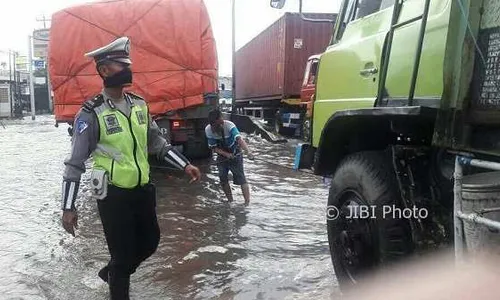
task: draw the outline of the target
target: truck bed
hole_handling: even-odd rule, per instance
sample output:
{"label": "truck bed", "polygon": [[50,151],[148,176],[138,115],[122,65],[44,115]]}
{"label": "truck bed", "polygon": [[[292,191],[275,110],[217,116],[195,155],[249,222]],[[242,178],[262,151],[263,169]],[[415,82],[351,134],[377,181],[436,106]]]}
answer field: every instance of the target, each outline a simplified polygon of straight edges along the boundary
{"label": "truck bed", "polygon": [[134,80],[131,90],[145,98],[153,115],[160,115],[170,112],[195,107],[204,103],[204,95],[217,92],[217,58],[216,47],[208,13],[203,0],[185,0],[181,1],[161,0],[125,0],[120,1],[103,1],[75,6],[56,12],[52,17],[51,37],[49,47],[49,66],[50,78],[54,93],[54,112],[58,122],[71,122],[82,103],[101,91],[102,87],[102,79],[98,76],[93,59],[84,57],[84,53],[106,45],[118,37],[127,36],[131,41],[131,55]]}

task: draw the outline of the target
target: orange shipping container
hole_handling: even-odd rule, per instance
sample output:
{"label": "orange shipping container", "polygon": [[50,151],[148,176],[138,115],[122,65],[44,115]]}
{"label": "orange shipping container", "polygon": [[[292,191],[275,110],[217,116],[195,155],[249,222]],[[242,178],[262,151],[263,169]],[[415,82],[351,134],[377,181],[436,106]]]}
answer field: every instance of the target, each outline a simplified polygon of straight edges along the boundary
{"label": "orange shipping container", "polygon": [[109,43],[120,36],[128,36],[131,41],[131,55],[134,80],[131,90],[145,98],[153,115],[160,115],[170,111],[193,107],[204,103],[204,94],[217,93],[217,58],[216,47],[207,10],[202,0],[124,0],[112,1],[106,0],[72,7],[59,11],[52,16],[49,49],[49,69],[52,87],[54,92],[54,110],[57,122],[71,122],[83,103],[101,91],[102,87],[102,80],[97,73],[93,60],[83,56],[87,52],[93,50]]}

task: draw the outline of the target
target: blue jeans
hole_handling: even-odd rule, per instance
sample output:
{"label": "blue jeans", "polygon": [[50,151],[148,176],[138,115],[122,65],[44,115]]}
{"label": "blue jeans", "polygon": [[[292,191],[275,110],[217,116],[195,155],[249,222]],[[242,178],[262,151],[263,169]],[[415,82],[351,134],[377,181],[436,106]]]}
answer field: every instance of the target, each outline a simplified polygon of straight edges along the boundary
{"label": "blue jeans", "polygon": [[222,156],[218,156],[217,161],[219,179],[222,184],[228,183],[228,174],[230,170],[233,177],[233,183],[236,185],[242,185],[247,183],[247,181],[244,172],[243,157],[241,154],[230,160]]}

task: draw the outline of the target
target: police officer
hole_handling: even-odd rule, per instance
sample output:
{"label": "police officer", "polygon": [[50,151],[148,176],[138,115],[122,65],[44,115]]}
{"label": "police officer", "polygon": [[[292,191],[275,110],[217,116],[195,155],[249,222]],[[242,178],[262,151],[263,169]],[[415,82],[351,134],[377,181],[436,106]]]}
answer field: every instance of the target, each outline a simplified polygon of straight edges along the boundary
{"label": "police officer", "polygon": [[161,137],[159,129],[149,114],[148,107],[144,99],[130,92],[124,92],[124,88],[132,84],[131,60],[129,56],[130,42],[127,37],[120,37],[110,44],[86,54],[95,60],[97,70],[103,81],[104,87],[101,93],[91,100],[85,102],[75,119],[72,141],[72,150],[70,155],[65,161],[65,169],[63,177],[62,202],[63,215],[62,220],[64,229],[74,236],[74,230],[77,226],[77,215],[75,204],[81,176],[85,171],[85,161],[92,155],[93,165],[90,182],[93,197],[97,199],[98,208],[111,258],[108,264],[99,271],[98,276],[109,284],[111,299],[129,299],[129,287],[130,277],[139,265],[156,251],[161,236],[156,215],[155,187],[150,183],[150,167],[148,161],[148,154],[154,154],[183,170],[195,181],[200,179],[200,171]]}

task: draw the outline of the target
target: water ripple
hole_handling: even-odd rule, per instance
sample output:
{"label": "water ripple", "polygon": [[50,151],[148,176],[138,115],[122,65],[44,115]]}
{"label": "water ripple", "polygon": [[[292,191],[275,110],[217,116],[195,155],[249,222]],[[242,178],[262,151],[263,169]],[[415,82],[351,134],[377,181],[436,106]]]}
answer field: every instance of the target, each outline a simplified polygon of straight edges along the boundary
{"label": "water ripple", "polygon": [[[138,299],[316,299],[337,297],[338,293],[329,258],[324,215],[324,207],[328,192],[320,179],[271,164],[266,161],[288,167],[293,165],[293,142],[286,145],[270,145],[254,135],[246,138],[259,159],[253,162],[244,160],[248,179],[251,185],[252,200],[249,207],[244,207],[240,188],[233,187],[235,203],[227,204],[217,181],[216,166],[203,167],[205,174],[202,182],[190,186],[185,176],[162,171],[154,172],[153,178],[158,188],[158,217],[162,235],[158,251],[138,269],[132,278],[132,296]],[[90,200],[87,186],[89,171],[84,175],[79,197],[79,230],[76,238],[66,235],[60,225],[60,189],[64,158],[69,152],[70,142],[65,125],[55,128],[53,116],[38,116],[36,122],[29,119],[4,122],[7,128],[0,128],[0,143],[2,151],[0,158],[0,181],[2,185],[0,217],[0,294],[9,299],[105,299],[108,288],[97,278],[96,273],[109,259],[95,200]]]}

